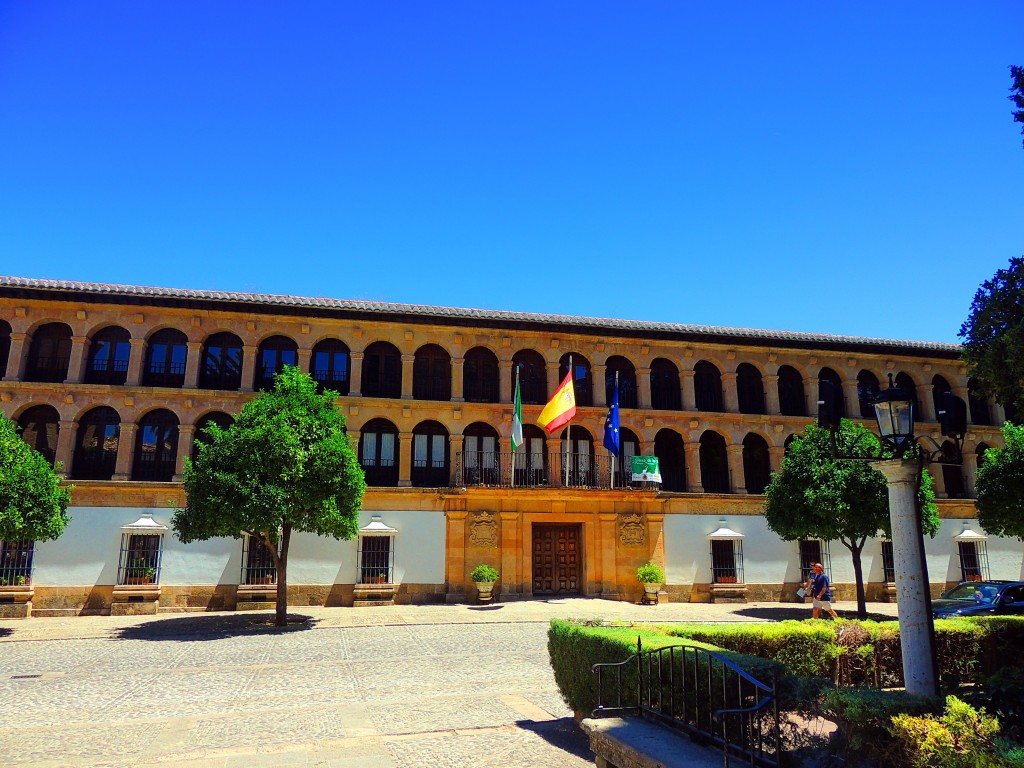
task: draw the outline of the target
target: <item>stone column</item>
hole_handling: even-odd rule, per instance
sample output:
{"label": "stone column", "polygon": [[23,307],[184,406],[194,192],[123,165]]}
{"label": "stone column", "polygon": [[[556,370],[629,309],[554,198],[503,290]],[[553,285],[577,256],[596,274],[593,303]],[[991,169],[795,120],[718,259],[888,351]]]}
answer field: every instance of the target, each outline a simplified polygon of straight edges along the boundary
{"label": "stone column", "polygon": [[450,449],[450,485],[453,487],[462,487],[462,468],[464,444],[464,435],[458,434],[452,434],[449,439]]}
{"label": "stone column", "polygon": [[858,390],[858,383],[856,379],[845,379],[842,388],[845,400],[846,408],[846,417],[852,419],[861,419],[859,391]]}
{"label": "stone column", "polygon": [[[994,425],[998,427],[1003,425],[1006,420],[1005,411],[1002,405],[994,401],[990,400],[990,406],[992,414],[992,418]],[[12,355],[13,353],[13,344],[12,346]]]}
{"label": "stone column", "polygon": [[514,395],[513,391],[512,374],[512,360],[499,360],[499,403],[512,403]]}
{"label": "stone column", "polygon": [[445,560],[446,570],[445,574],[446,586],[446,603],[457,603],[465,601],[465,577],[466,521],[467,515],[466,511],[446,511],[446,556]]}
{"label": "stone column", "polygon": [[195,425],[179,425],[175,471],[172,480],[174,482],[183,482],[184,464],[185,456],[190,456],[194,444],[196,428]]}
{"label": "stone column", "polygon": [[785,450],[784,446],[779,446],[773,445],[769,447],[770,467],[771,471],[780,473],[782,461],[785,455]]}
{"label": "stone column", "polygon": [[114,473],[111,479],[119,481],[125,481],[130,480],[137,428],[137,423],[121,422],[120,426],[117,456]]}
{"label": "stone column", "polygon": [[519,569],[520,555],[523,546],[521,533],[522,521],[522,512],[500,512],[501,558],[500,575],[501,587],[500,596],[502,602],[516,600],[522,598],[523,584],[523,579]]}
{"label": "stone column", "polygon": [[413,394],[414,364],[415,358],[415,354],[401,354],[402,370],[401,393],[401,399],[413,399]]}
{"label": "stone column", "polygon": [[240,391],[245,392],[251,392],[255,391],[255,376],[257,360],[258,347],[249,345],[242,346],[243,356]]}
{"label": "stone column", "polygon": [[187,346],[186,368],[185,375],[184,388],[189,389],[197,389],[199,386],[199,375],[201,367],[203,347],[203,343],[196,341],[188,341]]}
{"label": "stone column", "polygon": [[938,418],[934,408],[933,393],[934,385],[930,384],[922,384],[917,387],[918,411],[914,417],[916,422],[924,422],[922,421],[936,422]]}
{"label": "stone column", "polygon": [[700,445],[699,441],[687,441],[684,446],[685,458],[685,468],[687,476],[687,491],[691,493],[703,493],[702,480],[700,470],[700,460],[699,453]]}
{"label": "stone column", "polygon": [[545,441],[548,454],[549,470],[549,482],[552,487],[561,487],[564,483],[564,471],[561,442],[559,437],[547,437]]}
{"label": "stone column", "polygon": [[299,348],[297,351],[297,366],[301,372],[312,373],[311,367],[312,353],[313,352],[311,348]]}
{"label": "stone column", "polygon": [[895,571],[897,602],[906,692],[922,696],[935,697],[939,694],[937,668],[932,628],[930,588],[919,516],[915,505],[917,468],[913,461],[890,460],[872,463],[887,478]]}
{"label": "stone column", "polygon": [[364,351],[352,351],[350,354],[350,390],[349,395],[355,397],[361,397],[361,392],[362,365],[364,356]]}
{"label": "stone column", "polygon": [[458,357],[451,360],[452,369],[451,373],[452,393],[452,402],[464,402],[464,367],[465,359],[462,357]]}
{"label": "stone column", "polygon": [[778,388],[778,383],[779,377],[775,375],[764,376],[766,401],[766,410],[769,415],[779,415],[781,411]]}
{"label": "stone column", "polygon": [[743,462],[743,446],[740,444],[727,445],[728,464],[730,476],[730,489],[733,494],[746,494],[745,478]]}
{"label": "stone column", "polygon": [[591,371],[593,386],[593,403],[595,407],[607,407],[608,404],[606,386],[606,379],[607,367],[604,365],[593,365]]}
{"label": "stone column", "polygon": [[806,413],[813,418],[818,415],[818,379],[815,377],[807,377],[803,379],[803,383]]}
{"label": "stone column", "polygon": [[651,380],[650,376],[651,372],[651,368],[638,368],[636,372],[637,381],[638,407],[644,410],[650,410],[652,406],[651,384]]}
{"label": "stone column", "polygon": [[26,356],[25,355],[25,348],[28,337],[26,333],[11,332],[10,337],[10,346],[5,374],[2,381],[19,381],[23,380]]}
{"label": "stone column", "polygon": [[399,432],[399,474],[398,487],[411,487],[411,472],[413,456],[412,450],[413,438],[413,432]]}
{"label": "stone column", "polygon": [[731,413],[735,413],[739,412],[737,384],[737,372],[726,372],[721,375],[723,394],[723,399],[725,411]]}
{"label": "stone column", "polygon": [[73,336],[71,340],[72,344],[69,363],[65,383],[72,384],[81,384],[84,378],[84,366],[88,341],[88,337],[82,336]]}
{"label": "stone column", "polygon": [[695,385],[694,382],[694,372],[692,369],[680,371],[682,391],[682,411],[696,411]]}
{"label": "stone column", "polygon": [[126,386],[135,387],[141,385],[142,372],[146,349],[146,341],[142,338],[130,338],[130,355],[126,381]]}
{"label": "stone column", "polygon": [[969,498],[977,498],[975,490],[978,464],[978,457],[976,452],[972,450],[966,451],[963,457],[963,470],[965,477],[966,491]]}
{"label": "stone column", "polygon": [[70,475],[74,448],[77,435],[78,426],[78,422],[61,420],[59,424],[58,441],[56,451],[56,463],[62,467],[60,474],[65,478]]}
{"label": "stone column", "polygon": [[933,482],[933,490],[937,498],[948,498],[948,493],[945,487],[945,480],[942,465],[934,464],[929,467]]}
{"label": "stone column", "polygon": [[618,540],[617,529],[618,515],[613,513],[599,513],[598,518],[600,548],[599,552],[600,562],[601,597],[605,599],[617,600],[621,597],[618,590],[616,545]]}
{"label": "stone column", "polygon": [[553,362],[546,362],[547,372],[549,397],[553,395],[560,384],[559,373],[560,364],[557,361]]}

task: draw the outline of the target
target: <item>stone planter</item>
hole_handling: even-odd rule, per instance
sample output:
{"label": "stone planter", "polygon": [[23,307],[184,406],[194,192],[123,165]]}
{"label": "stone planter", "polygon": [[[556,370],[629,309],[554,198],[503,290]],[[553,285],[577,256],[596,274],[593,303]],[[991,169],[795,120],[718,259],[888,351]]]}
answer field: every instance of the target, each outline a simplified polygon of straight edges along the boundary
{"label": "stone planter", "polygon": [[663,583],[659,583],[642,583],[644,593],[642,602],[646,605],[659,603],[659,594],[663,586]]}
{"label": "stone planter", "polygon": [[489,603],[493,601],[493,594],[492,592],[495,582],[474,582],[477,588],[479,601],[482,603]]}

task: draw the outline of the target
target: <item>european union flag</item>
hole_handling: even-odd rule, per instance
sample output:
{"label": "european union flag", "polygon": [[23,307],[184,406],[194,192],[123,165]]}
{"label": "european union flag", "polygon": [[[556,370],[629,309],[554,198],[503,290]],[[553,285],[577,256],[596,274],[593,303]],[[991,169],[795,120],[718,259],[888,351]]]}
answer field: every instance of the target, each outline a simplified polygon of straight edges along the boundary
{"label": "european union flag", "polygon": [[612,400],[606,420],[603,443],[606,448],[615,456],[619,456],[621,451],[620,444],[620,424],[618,379],[616,378]]}

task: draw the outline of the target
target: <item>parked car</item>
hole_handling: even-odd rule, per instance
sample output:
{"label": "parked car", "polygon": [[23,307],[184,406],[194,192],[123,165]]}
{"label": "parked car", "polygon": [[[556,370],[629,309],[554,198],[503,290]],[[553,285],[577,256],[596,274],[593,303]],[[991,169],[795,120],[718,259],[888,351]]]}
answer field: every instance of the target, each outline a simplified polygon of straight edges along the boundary
{"label": "parked car", "polygon": [[1012,615],[1024,615],[1024,582],[990,580],[988,581],[967,581],[959,584],[941,595],[941,597],[932,601],[932,612],[934,618],[946,618],[959,616]]}

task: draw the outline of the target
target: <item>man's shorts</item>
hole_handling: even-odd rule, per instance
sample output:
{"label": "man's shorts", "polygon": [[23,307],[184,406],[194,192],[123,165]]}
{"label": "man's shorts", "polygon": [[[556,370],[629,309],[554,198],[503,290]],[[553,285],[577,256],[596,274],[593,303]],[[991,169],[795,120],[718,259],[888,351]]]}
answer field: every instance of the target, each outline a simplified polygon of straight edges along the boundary
{"label": "man's shorts", "polygon": [[827,600],[820,600],[816,598],[813,601],[813,607],[823,609],[827,611],[831,611],[832,609],[831,601]]}

